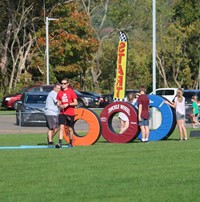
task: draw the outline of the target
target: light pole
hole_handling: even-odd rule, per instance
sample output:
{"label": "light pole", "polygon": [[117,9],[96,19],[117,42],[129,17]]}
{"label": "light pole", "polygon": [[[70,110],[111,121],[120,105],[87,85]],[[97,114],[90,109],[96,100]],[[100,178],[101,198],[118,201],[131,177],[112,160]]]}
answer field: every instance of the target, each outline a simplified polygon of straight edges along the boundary
{"label": "light pole", "polygon": [[[152,84],[153,90],[153,94],[156,94],[156,0],[152,0],[152,80],[153,80]],[[151,129],[156,129],[157,127],[156,122],[157,124],[158,120],[157,118],[159,117],[160,113],[157,113],[156,109],[153,106],[151,109],[152,116],[151,121]]]}
{"label": "light pole", "polygon": [[152,23],[153,25],[152,32],[153,42],[152,40],[153,45],[152,50],[152,64],[153,72],[152,70],[153,74],[153,94],[157,93],[156,92],[156,0],[152,0]]}
{"label": "light pole", "polygon": [[49,84],[49,21],[58,20],[60,20],[56,18],[52,18],[46,17],[46,77],[47,81],[46,82],[48,86]]}

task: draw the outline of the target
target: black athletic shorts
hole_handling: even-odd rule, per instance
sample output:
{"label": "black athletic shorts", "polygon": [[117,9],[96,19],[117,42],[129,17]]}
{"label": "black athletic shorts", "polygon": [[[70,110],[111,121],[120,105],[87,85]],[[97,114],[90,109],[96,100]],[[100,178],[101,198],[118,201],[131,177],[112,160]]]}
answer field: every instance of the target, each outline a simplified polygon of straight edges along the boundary
{"label": "black athletic shorts", "polygon": [[63,114],[59,114],[59,124],[61,125],[62,124],[68,126],[72,128],[74,127],[74,116],[65,115]]}

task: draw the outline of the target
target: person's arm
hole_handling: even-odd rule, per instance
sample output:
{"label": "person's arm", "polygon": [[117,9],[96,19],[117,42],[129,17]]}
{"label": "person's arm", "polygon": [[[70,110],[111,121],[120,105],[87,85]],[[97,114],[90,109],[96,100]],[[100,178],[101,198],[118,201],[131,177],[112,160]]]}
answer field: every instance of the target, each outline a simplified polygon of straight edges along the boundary
{"label": "person's arm", "polygon": [[70,92],[72,93],[72,98],[73,102],[69,103],[69,106],[73,106],[73,107],[78,105],[77,96],[75,92],[75,91]]}
{"label": "person's arm", "polygon": [[78,104],[78,103],[77,99],[74,99],[73,102],[64,104],[61,104],[61,101],[59,101],[57,102],[57,106],[61,108],[62,109],[67,108],[69,106],[77,106]]}
{"label": "person's arm", "polygon": [[58,102],[57,97],[58,96],[53,95],[55,96],[52,96],[52,97],[53,102],[56,106]]}
{"label": "person's arm", "polygon": [[174,108],[176,108],[176,102],[164,101],[164,103],[169,105],[170,106]]}
{"label": "person's arm", "polygon": [[77,99],[74,99],[73,102],[69,103],[69,106],[77,106],[78,104],[78,103]]}
{"label": "person's arm", "polygon": [[57,106],[62,109],[64,108],[63,105],[62,105],[60,100],[57,100]]}
{"label": "person's arm", "polygon": [[57,100],[57,106],[61,109],[66,109],[64,108],[68,107],[69,104],[62,104],[61,100]]}
{"label": "person's arm", "polygon": [[142,108],[142,104],[139,104],[138,111],[138,120],[141,121],[142,120],[141,117]]}

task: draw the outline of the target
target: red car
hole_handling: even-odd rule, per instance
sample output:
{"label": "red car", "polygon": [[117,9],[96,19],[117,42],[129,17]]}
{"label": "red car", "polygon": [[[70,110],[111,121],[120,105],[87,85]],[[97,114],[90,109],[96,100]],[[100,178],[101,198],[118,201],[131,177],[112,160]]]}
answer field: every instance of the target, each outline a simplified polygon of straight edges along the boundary
{"label": "red car", "polygon": [[25,88],[21,91],[15,94],[9,95],[3,97],[1,106],[8,109],[15,109],[16,111],[17,103],[21,98],[21,97],[24,92],[28,92],[45,91],[49,92],[53,89],[53,85],[37,85],[35,86],[30,86]]}

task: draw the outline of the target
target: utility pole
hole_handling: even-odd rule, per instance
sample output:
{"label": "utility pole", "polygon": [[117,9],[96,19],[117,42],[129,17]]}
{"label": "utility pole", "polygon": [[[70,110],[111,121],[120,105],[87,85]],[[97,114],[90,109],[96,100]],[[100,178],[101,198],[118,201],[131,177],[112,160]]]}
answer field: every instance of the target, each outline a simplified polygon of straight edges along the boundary
{"label": "utility pole", "polygon": [[60,20],[56,18],[52,18],[46,17],[46,77],[47,81],[46,79],[46,84],[49,85],[49,21]]}

